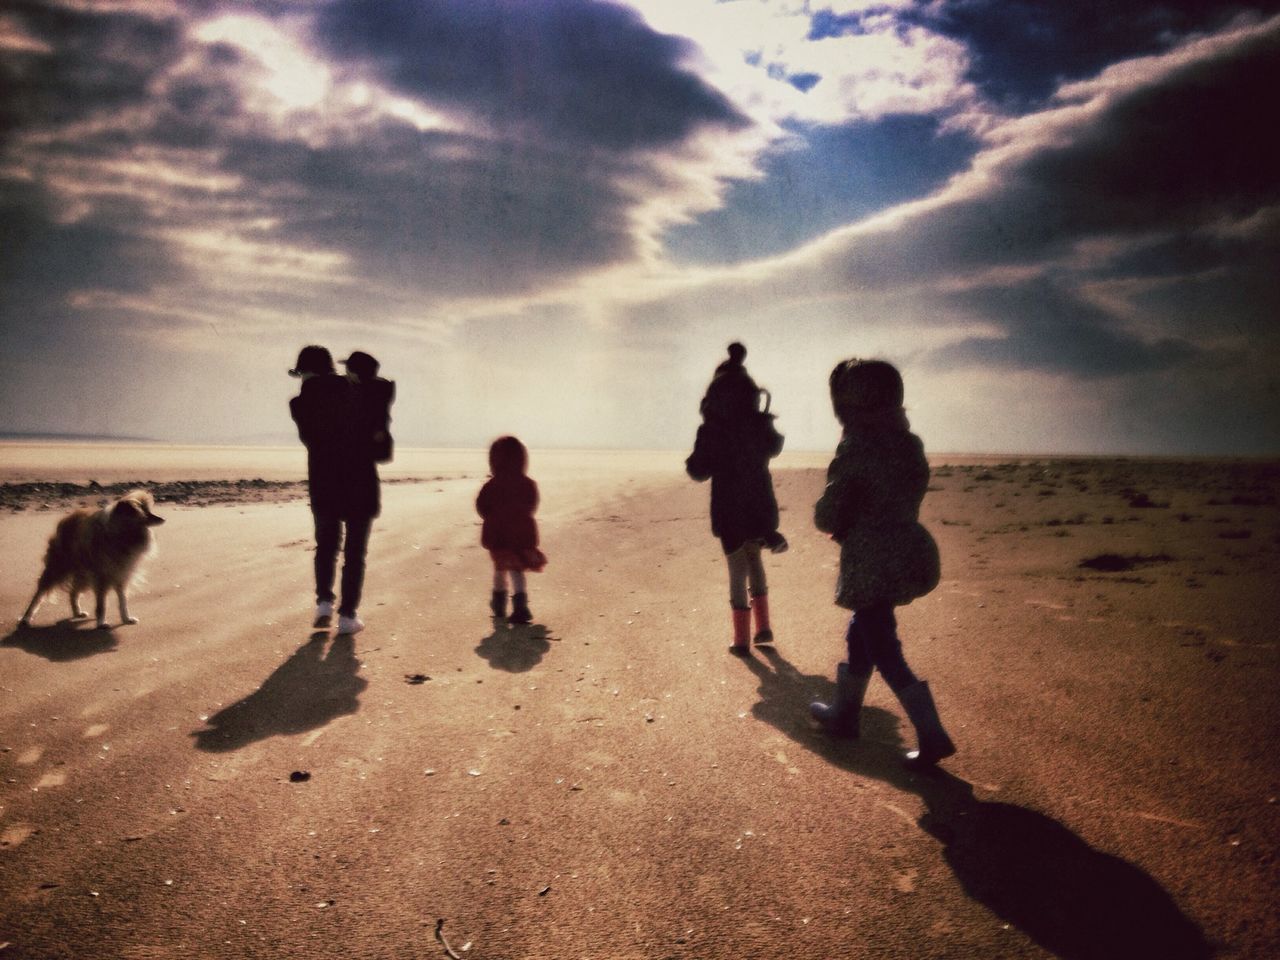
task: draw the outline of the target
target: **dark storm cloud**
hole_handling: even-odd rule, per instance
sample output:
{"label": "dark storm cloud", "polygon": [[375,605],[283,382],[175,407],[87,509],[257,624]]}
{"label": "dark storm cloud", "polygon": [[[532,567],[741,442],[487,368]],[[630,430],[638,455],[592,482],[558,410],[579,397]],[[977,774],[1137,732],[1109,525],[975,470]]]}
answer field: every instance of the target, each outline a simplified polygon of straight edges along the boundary
{"label": "dark storm cloud", "polygon": [[739,128],[747,122],[724,96],[681,67],[692,48],[686,40],[652,32],[632,10],[595,0],[337,0],[324,8],[318,20],[317,37],[333,55],[361,64],[372,64],[379,74],[403,91],[483,117],[498,128],[539,134],[579,145],[621,150],[664,146],[678,142],[705,124]]}
{"label": "dark storm cloud", "polygon": [[1079,378],[1092,379],[1164,370],[1198,356],[1201,352],[1184,340],[1167,338],[1152,342],[1118,331],[1112,315],[1082,299],[1071,286],[1063,286],[1046,277],[1022,284],[972,291],[947,297],[944,302],[960,316],[967,316],[1003,329],[1003,336],[969,338],[929,354],[928,361],[934,367],[977,366],[989,369],[1026,370],[1071,374]]}
{"label": "dark storm cloud", "polygon": [[[662,176],[635,152],[673,146],[708,124],[730,129],[746,123],[724,97],[680,66],[691,50],[686,41],[654,33],[630,10],[598,2],[510,3],[335,2],[324,5],[281,1],[270,3],[192,3],[181,7],[184,16],[234,14],[275,17],[290,32],[307,21],[338,66],[339,78],[376,78],[433,109],[454,109],[459,129],[423,132],[404,120],[370,110],[324,115],[330,135],[302,138],[296,127],[251,111],[244,97],[255,78],[268,76],[253,53],[225,43],[196,43],[185,33],[191,23],[108,8],[76,12],[51,3],[19,2],[5,12],[24,43],[0,47],[0,155],[18,175],[0,187],[27,202],[26,216],[41,226],[7,236],[9,273],[22,272],[0,309],[16,310],[16,298],[61,305],[77,289],[113,289],[111,280],[79,269],[121,249],[131,290],[183,274],[178,249],[142,237],[205,230],[236,234],[243,222],[272,223],[271,232],[253,239],[343,255],[342,270],[369,298],[364,311],[451,295],[507,295],[633,257],[636,198],[658,187]],[[194,179],[146,183],[148,164],[155,159]],[[69,236],[81,259],[52,255],[44,238]],[[71,137],[60,132],[69,121],[90,120]],[[89,216],[75,229],[58,223]]]}
{"label": "dark storm cloud", "polygon": [[509,148],[457,134],[416,130],[390,121],[367,133],[359,143],[317,147],[244,138],[229,143],[223,168],[244,177],[257,197],[270,199],[271,208],[281,219],[280,234],[286,241],[346,251],[354,260],[356,274],[385,283],[401,284],[437,295],[514,292],[549,278],[616,261],[633,252],[627,225],[629,201],[611,180],[622,165],[578,165],[574,156],[528,144]]}
{"label": "dark storm cloud", "polygon": [[146,102],[152,78],[181,54],[180,29],[175,21],[120,12],[107,15],[18,0],[5,5],[5,13],[31,40],[47,45],[47,50],[0,50],[0,140],[23,129],[78,120],[104,109],[117,109]]}
{"label": "dark storm cloud", "polygon": [[1219,29],[1242,14],[1280,12],[1280,0],[1205,2],[1201,0],[1168,0],[1152,4],[1116,3],[1112,0],[966,0],[958,2],[920,4],[904,11],[876,7],[841,15],[819,8],[813,15],[810,35],[813,39],[866,32],[866,21],[893,12],[901,22],[919,24],[964,43],[970,54],[968,77],[991,99],[1016,113],[1047,99],[1062,82],[1090,77],[1112,62],[1166,51],[1182,36]]}
{"label": "dark storm cloud", "polygon": [[157,281],[180,281],[183,271],[170,261],[164,244],[119,231],[110,218],[92,217],[68,224],[59,223],[39,196],[17,197],[0,188],[0,336],[0,351],[15,355],[32,351],[73,349],[78,345],[66,337],[67,331],[83,319],[67,300],[76,291],[91,290],[130,295],[146,293]]}
{"label": "dark storm cloud", "polygon": [[1061,146],[1043,146],[1015,167],[1001,172],[999,192],[940,208],[903,237],[921,246],[917,253],[929,268],[947,270],[995,265],[1030,264],[1067,253],[1078,241],[1103,238],[1124,239],[1162,231],[1192,231],[1226,217],[1243,217],[1280,201],[1280,140],[1263,129],[1280,98],[1280,31],[1274,31],[1218,60],[1187,66],[1160,84],[1125,94]]}

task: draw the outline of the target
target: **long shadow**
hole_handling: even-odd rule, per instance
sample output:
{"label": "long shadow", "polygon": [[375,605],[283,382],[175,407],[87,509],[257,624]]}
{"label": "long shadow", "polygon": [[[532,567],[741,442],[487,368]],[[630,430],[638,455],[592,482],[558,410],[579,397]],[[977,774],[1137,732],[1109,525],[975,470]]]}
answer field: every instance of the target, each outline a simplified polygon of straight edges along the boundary
{"label": "long shadow", "polygon": [[0,646],[15,647],[54,662],[67,662],[114,651],[119,647],[114,629],[97,629],[92,618],[65,618],[53,624],[22,626],[17,627],[0,641]]}
{"label": "long shadow", "polygon": [[1054,955],[1071,960],[1105,960],[1137,958],[1189,960],[1209,957],[1214,953],[1199,927],[1181,912],[1169,894],[1148,874],[1130,862],[1094,849],[1065,826],[1044,814],[1016,805],[978,800],[967,782],[940,769],[931,773],[912,772],[901,764],[902,745],[896,716],[878,708],[863,709],[861,740],[837,741],[819,732],[808,719],[808,703],[832,697],[835,683],[821,676],[803,674],[776,652],[767,650],[767,664],[753,658],[746,662],[760,682],[760,698],[752,713],[843,771],[884,781],[895,788],[921,797],[927,809],[918,824],[943,844],[943,856],[967,894]]}
{"label": "long shadow", "polygon": [[355,655],[354,637],[337,636],[325,654],[327,633],[316,633],[269,676],[255,692],[211,716],[208,729],[193,732],[198,749],[214,752],[231,751],[272,736],[296,734],[321,727],[340,716],[355,713],[359,707],[359,697],[369,682],[358,675],[360,662]]}
{"label": "long shadow", "polygon": [[519,625],[495,619],[493,633],[482,639],[474,651],[489,663],[492,668],[514,673],[526,672],[534,668],[550,649],[547,628],[541,624]]}

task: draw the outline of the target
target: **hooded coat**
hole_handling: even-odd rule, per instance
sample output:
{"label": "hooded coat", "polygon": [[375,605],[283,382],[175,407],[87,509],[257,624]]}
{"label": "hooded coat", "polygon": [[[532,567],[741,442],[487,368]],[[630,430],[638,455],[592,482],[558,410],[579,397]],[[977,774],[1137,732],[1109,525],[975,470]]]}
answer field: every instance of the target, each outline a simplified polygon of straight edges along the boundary
{"label": "hooded coat", "polygon": [[815,508],[815,525],[838,541],[841,549],[835,602],[846,609],[857,610],[880,604],[903,605],[935,589],[940,577],[940,560],[936,543],[918,519],[920,505],[928,485],[929,469],[921,441],[903,425],[883,424],[869,427],[847,426],[827,473],[827,485]]}
{"label": "hooded coat", "polygon": [[362,427],[353,386],[346,378],[335,374],[318,374],[304,380],[298,395],[290,400],[290,411],[308,455],[308,489],[313,514],[336,515],[345,521],[379,516],[380,508],[379,480],[370,437]]}
{"label": "hooded coat", "polygon": [[525,474],[527,456],[523,445],[498,442],[490,452],[491,477],[482,487],[476,500],[476,509],[483,519],[481,541],[483,547],[492,551],[519,551],[532,550],[538,546],[539,537],[534,514],[539,502],[539,493],[536,483]]}

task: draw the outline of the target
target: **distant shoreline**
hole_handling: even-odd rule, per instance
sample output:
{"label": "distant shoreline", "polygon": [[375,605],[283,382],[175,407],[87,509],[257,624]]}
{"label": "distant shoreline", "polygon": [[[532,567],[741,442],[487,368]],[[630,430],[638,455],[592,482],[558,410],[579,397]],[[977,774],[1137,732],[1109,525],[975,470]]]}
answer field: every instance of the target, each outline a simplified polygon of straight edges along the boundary
{"label": "distant shoreline", "polygon": [[146,444],[162,444],[168,442],[148,437],[63,433],[33,433],[0,431],[0,442],[61,443],[108,444],[119,443]]}
{"label": "distant shoreline", "polygon": [[[928,458],[933,466],[944,465],[1078,461],[1089,462],[1126,461],[1175,463],[1180,462],[1237,462],[1254,464],[1280,461],[1280,450],[1273,454],[1224,454],[1109,452],[1097,453],[1036,451],[1028,452],[963,452],[926,450]],[[302,449],[296,440],[282,438],[278,441],[246,442],[185,442],[143,437],[0,432],[0,446],[50,446],[65,447],[80,444],[101,447],[140,445],[160,450],[239,451],[297,451]],[[682,449],[591,447],[531,447],[532,452],[552,455],[621,456],[684,456],[688,453]],[[486,446],[426,446],[399,444],[397,452],[453,456],[484,453]],[[831,448],[785,450],[781,459],[798,458],[830,457],[834,450],[834,442]]]}

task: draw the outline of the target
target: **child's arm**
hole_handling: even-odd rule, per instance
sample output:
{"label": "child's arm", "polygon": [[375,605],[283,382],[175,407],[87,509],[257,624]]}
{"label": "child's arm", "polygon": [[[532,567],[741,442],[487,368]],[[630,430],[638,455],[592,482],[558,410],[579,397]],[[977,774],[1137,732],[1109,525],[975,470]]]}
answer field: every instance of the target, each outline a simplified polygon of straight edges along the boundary
{"label": "child's arm", "polygon": [[830,535],[839,542],[848,533],[848,519],[856,497],[853,488],[851,473],[847,459],[842,450],[838,449],[837,454],[828,468],[826,488],[814,507],[814,522],[817,529]]}
{"label": "child's arm", "polygon": [[491,482],[486,482],[481,488],[476,500],[476,509],[478,514],[483,518],[488,516],[491,509],[491,499],[492,487]]}
{"label": "child's arm", "polygon": [[716,460],[713,449],[713,443],[710,432],[704,423],[697,431],[694,449],[686,461],[686,471],[691,478],[698,482],[702,482],[710,478],[714,472]]}

